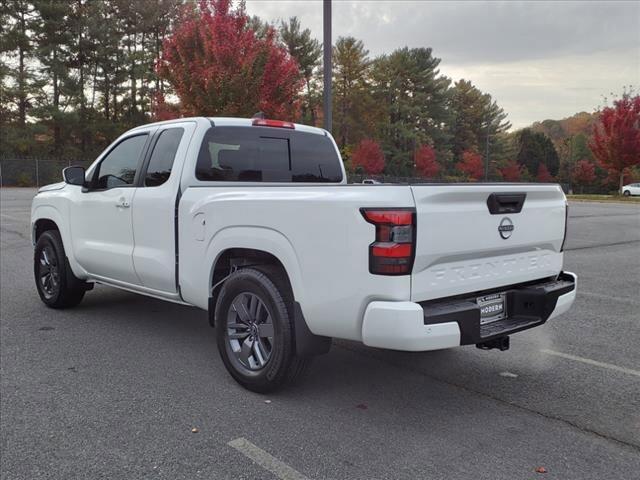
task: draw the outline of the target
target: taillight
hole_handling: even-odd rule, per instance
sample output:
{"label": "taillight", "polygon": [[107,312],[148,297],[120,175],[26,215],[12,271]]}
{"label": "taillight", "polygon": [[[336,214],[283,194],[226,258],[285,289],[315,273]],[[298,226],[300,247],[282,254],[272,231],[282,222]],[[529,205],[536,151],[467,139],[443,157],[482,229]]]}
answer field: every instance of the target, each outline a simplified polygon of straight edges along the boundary
{"label": "taillight", "polygon": [[252,122],[252,126],[260,126],[273,127],[280,128],[295,129],[295,124],[290,122],[284,121],[267,119],[255,118]]}
{"label": "taillight", "polygon": [[416,221],[415,208],[362,208],[361,212],[367,222],[376,226],[375,240],[369,247],[369,270],[371,274],[388,275],[405,275],[411,273],[415,252],[415,233]]}
{"label": "taillight", "polygon": [[563,240],[560,251],[563,252],[566,241],[568,228],[568,219],[569,207],[568,202],[565,201],[565,216],[564,235]]}

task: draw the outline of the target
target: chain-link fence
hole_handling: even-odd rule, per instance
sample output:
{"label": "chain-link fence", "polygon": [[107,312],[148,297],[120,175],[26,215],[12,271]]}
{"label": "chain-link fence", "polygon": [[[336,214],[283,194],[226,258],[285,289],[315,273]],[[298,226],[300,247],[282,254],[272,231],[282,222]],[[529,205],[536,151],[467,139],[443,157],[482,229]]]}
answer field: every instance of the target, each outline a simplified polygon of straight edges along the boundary
{"label": "chain-link fence", "polygon": [[[35,158],[31,157],[25,158],[7,157],[0,159],[0,186],[37,187],[62,181],[62,169],[72,165],[76,165],[88,168],[91,162],[71,159]],[[356,184],[371,180],[381,183],[411,184],[420,183],[446,183],[442,180],[419,177],[407,177],[384,175],[348,174],[348,183]],[[609,193],[606,188],[600,185],[578,187],[573,189],[573,193]],[[567,193],[571,192],[570,184],[561,183],[563,190]]]}
{"label": "chain-link fence", "polygon": [[10,157],[0,158],[0,187],[8,186],[29,187],[39,187],[43,185],[54,183],[62,181],[62,170],[67,167],[73,165],[88,167],[91,162],[68,159],[34,158],[30,157],[26,158]]}
{"label": "chain-link fence", "polygon": [[356,174],[348,174],[348,183],[352,184],[367,183],[386,183],[405,184],[428,183],[446,183],[442,180],[423,177],[405,176],[398,176],[382,174],[380,175]]}
{"label": "chain-link fence", "polygon": [[[369,183],[385,183],[406,184],[429,183],[448,183],[441,179],[436,179],[421,177],[406,177],[385,175],[348,174],[348,183],[352,184]],[[565,193],[569,193],[571,189],[569,183],[560,183],[561,186]]]}

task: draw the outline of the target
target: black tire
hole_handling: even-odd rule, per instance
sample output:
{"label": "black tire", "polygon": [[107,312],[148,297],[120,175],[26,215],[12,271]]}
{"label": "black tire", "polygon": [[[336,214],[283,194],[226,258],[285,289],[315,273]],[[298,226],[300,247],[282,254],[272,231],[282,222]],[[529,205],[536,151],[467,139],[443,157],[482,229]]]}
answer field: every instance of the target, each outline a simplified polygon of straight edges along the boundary
{"label": "black tire", "polygon": [[[218,295],[215,310],[216,333],[218,349],[225,366],[233,378],[244,387],[254,392],[263,393],[270,392],[292,383],[301,377],[309,365],[311,358],[296,356],[293,314],[293,299],[288,282],[278,269],[269,267],[243,268],[233,273],[224,283]],[[257,304],[255,316],[251,308]],[[238,310],[245,313],[241,315]]]}
{"label": "black tire", "polygon": [[631,194],[629,190],[625,190],[623,193],[624,196],[630,196]]}
{"label": "black tire", "polygon": [[36,244],[34,252],[34,277],[38,293],[42,301],[49,307],[59,309],[74,307],[80,303],[86,291],[85,284],[74,275],[70,268],[59,232],[55,230],[48,230],[41,234]]}

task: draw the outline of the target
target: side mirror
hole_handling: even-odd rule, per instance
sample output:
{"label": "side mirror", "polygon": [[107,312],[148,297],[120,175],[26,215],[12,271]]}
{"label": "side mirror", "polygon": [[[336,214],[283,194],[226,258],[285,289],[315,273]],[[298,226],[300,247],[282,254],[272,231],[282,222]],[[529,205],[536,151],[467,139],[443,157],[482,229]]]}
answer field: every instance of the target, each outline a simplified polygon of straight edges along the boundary
{"label": "side mirror", "polygon": [[67,184],[81,186],[85,186],[85,171],[84,167],[76,166],[72,166],[63,169],[63,176],[64,180]]}

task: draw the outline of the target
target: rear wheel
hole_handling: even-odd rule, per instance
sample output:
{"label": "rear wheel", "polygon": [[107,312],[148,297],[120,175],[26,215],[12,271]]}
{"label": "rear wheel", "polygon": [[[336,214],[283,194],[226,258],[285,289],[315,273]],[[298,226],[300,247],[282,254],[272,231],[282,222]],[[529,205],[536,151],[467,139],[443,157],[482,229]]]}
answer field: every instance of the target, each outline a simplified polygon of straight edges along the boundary
{"label": "rear wheel", "polygon": [[69,266],[59,232],[55,230],[49,230],[41,234],[36,244],[34,254],[34,275],[38,293],[42,301],[51,308],[67,308],[75,306],[80,303],[86,290],[84,283],[75,277]]}
{"label": "rear wheel", "polygon": [[272,391],[296,380],[306,369],[310,359],[296,355],[295,350],[291,295],[287,284],[276,269],[272,269],[268,268],[246,268],[233,273],[224,283],[219,294],[215,311],[215,320],[219,352],[227,369],[236,381],[249,390],[262,393]]}

